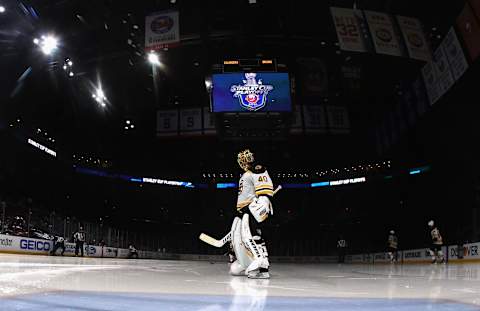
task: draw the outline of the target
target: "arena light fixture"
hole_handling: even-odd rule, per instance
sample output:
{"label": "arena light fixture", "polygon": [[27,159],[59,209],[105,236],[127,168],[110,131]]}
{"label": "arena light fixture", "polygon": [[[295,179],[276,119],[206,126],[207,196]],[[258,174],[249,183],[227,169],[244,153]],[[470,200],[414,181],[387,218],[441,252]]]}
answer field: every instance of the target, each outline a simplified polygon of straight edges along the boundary
{"label": "arena light fixture", "polygon": [[6,10],[7,9],[3,6],[0,6],[0,13],[4,13]]}
{"label": "arena light fixture", "polygon": [[148,53],[148,61],[153,65],[159,65],[161,64],[159,58],[158,53],[157,55],[154,51]]}
{"label": "arena light fixture", "polygon": [[92,94],[92,98],[94,98],[96,102],[100,104],[102,107],[106,107],[106,105],[105,101],[107,101],[107,99],[104,93],[104,92],[101,87],[99,87],[94,91],[96,92]]}
{"label": "arena light fixture", "polygon": [[49,35],[45,36],[44,34],[40,39],[35,38],[33,41],[35,44],[39,46],[42,51],[45,55],[50,55],[57,49],[58,45],[58,39],[53,36]]}

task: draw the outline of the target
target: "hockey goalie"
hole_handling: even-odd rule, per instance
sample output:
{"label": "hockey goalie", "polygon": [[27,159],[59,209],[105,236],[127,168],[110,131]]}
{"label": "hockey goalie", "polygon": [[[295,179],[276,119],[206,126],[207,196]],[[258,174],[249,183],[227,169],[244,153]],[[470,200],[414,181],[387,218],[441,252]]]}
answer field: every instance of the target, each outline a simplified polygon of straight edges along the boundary
{"label": "hockey goalie", "polygon": [[251,278],[269,279],[269,271],[269,266],[268,253],[262,232],[262,228],[269,215],[273,213],[271,201],[274,193],[272,181],[265,167],[255,161],[253,153],[249,149],[239,152],[237,160],[239,165],[244,172],[240,179],[239,184],[237,204],[237,215],[234,219],[231,229],[231,244],[230,273],[233,275],[245,275]]}

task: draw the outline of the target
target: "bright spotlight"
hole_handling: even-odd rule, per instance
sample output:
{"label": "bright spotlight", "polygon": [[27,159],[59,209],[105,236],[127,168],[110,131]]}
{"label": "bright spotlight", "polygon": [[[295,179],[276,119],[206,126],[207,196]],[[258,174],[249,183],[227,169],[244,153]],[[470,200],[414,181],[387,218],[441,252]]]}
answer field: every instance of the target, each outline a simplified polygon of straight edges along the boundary
{"label": "bright spotlight", "polygon": [[207,89],[210,89],[212,85],[212,82],[209,80],[205,80],[205,85]]}
{"label": "bright spotlight", "polygon": [[71,71],[69,74],[70,77],[73,77],[74,75],[73,71],[72,73]]}
{"label": "bright spotlight", "polygon": [[72,66],[73,64],[74,63],[70,60],[67,62],[68,66]]}
{"label": "bright spotlight", "polygon": [[39,43],[40,46],[43,53],[47,55],[49,55],[55,50],[56,50],[58,44],[58,40],[55,37],[51,36],[42,36],[42,40]]}
{"label": "bright spotlight", "polygon": [[63,70],[66,70],[67,68],[67,66],[65,65],[63,65]]}
{"label": "bright spotlight", "polygon": [[151,64],[156,65],[160,65],[160,61],[158,55],[156,53],[152,52],[151,51],[148,55],[148,60]]}
{"label": "bright spotlight", "polygon": [[126,124],[130,124],[132,122],[130,120],[126,120]]}
{"label": "bright spotlight", "polygon": [[105,100],[106,98],[104,93],[102,89],[100,87],[98,90],[97,88],[96,94],[97,98],[100,98],[100,100]]}
{"label": "bright spotlight", "polygon": [[39,43],[39,39],[38,38],[34,38],[33,43],[34,41],[34,44],[38,45]]}
{"label": "bright spotlight", "polygon": [[0,6],[0,13],[4,13],[6,10],[4,6]]}

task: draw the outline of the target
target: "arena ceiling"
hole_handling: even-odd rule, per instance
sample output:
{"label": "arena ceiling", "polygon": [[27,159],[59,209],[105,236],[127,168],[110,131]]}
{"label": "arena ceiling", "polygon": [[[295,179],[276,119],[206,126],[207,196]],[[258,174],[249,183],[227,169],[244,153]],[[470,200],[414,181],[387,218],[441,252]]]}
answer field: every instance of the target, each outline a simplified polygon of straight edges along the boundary
{"label": "arena ceiling", "polygon": [[[156,110],[165,107],[187,107],[208,105],[208,95],[205,88],[205,77],[212,73],[212,66],[230,58],[248,58],[263,57],[274,58],[292,68],[297,57],[318,57],[324,59],[334,71],[347,62],[361,65],[364,70],[362,85],[364,89],[360,96],[343,104],[348,105],[355,130],[347,141],[322,137],[323,148],[330,150],[332,158],[345,151],[360,150],[381,113],[399,81],[417,72],[420,64],[403,59],[350,54],[339,51],[329,9],[333,6],[375,10],[416,17],[423,21],[428,30],[435,28],[438,33],[444,33],[463,4],[444,1],[376,0],[285,1],[259,0],[252,4],[247,0],[223,1],[218,0],[202,1],[163,0],[135,1],[53,0],[9,1],[1,0],[7,11],[0,16],[0,72],[1,120],[6,128],[11,124],[29,136],[40,128],[56,141],[48,141],[49,145],[72,154],[90,154],[124,164],[134,161],[133,166],[156,162],[165,162],[183,166],[190,157],[198,156],[198,149],[216,150],[216,158],[223,159],[225,152],[218,151],[223,147],[234,149],[241,145],[209,140],[183,141],[160,140],[155,137]],[[181,22],[181,45],[159,54],[164,67],[154,81],[151,67],[146,61],[143,49],[145,14],[166,9],[179,9]],[[60,47],[58,53],[49,58],[44,57],[31,41],[45,33],[52,33],[59,37]],[[101,83],[109,103],[105,109],[97,105],[91,96],[92,87]],[[69,77],[62,68],[66,58],[72,59],[74,76]],[[126,119],[135,125],[134,130],[124,130]],[[374,155],[373,151],[362,156],[367,157]],[[290,143],[304,144],[303,140]]]}

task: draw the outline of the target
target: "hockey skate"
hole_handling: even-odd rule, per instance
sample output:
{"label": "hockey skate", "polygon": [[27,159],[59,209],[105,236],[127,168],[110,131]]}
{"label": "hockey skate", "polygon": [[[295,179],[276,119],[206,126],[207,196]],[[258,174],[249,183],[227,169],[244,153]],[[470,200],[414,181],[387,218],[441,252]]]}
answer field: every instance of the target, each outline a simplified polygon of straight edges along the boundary
{"label": "hockey skate", "polygon": [[259,268],[259,269],[248,272],[247,277],[251,279],[269,279],[270,277],[269,270],[264,268]]}

